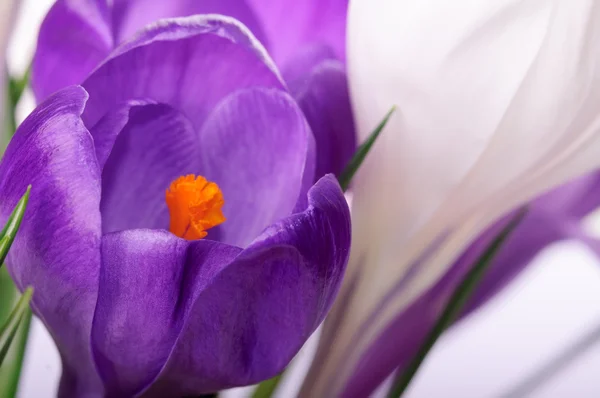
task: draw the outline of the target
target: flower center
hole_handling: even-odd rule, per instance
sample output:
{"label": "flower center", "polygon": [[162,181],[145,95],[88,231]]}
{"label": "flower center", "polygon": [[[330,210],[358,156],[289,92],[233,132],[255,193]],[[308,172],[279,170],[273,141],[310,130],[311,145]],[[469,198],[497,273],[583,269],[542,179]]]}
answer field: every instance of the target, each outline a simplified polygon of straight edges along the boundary
{"label": "flower center", "polygon": [[223,194],[216,183],[207,181],[204,177],[191,174],[182,176],[173,181],[166,191],[166,202],[169,209],[170,219],[169,231],[174,234],[188,240],[203,239],[207,234],[207,230],[222,223],[226,220],[222,212],[224,201]]}

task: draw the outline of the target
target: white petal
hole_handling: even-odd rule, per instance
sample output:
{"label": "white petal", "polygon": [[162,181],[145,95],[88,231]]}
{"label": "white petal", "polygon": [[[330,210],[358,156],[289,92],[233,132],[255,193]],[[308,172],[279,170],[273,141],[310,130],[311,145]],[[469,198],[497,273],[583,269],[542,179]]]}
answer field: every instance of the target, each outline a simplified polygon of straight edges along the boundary
{"label": "white petal", "polygon": [[[600,43],[600,4],[593,0],[468,1],[422,0],[353,0],[350,11],[348,61],[353,103],[360,135],[364,138],[393,104],[399,107],[356,180],[353,205],[354,243],[351,273],[360,272],[360,278],[343,324],[334,333],[336,337],[312,390],[318,397],[334,379],[333,391],[339,388],[364,349],[398,313],[441,278],[468,243],[499,216],[556,185],[600,166]],[[441,250],[419,270],[410,283],[367,328],[359,339],[353,336],[394,285],[403,277],[409,264],[442,232],[453,231]]]}

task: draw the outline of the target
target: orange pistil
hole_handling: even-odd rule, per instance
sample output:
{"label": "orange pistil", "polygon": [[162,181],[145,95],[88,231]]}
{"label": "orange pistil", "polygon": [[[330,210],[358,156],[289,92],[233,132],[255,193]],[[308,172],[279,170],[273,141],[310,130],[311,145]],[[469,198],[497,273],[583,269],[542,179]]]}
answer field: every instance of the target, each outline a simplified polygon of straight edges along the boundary
{"label": "orange pistil", "polygon": [[169,231],[174,234],[188,240],[203,239],[207,234],[207,230],[222,223],[226,220],[222,212],[222,207],[224,203],[223,195],[216,183],[207,181],[204,177],[191,174],[182,176],[173,181],[166,193],[166,202],[169,209],[170,219]]}

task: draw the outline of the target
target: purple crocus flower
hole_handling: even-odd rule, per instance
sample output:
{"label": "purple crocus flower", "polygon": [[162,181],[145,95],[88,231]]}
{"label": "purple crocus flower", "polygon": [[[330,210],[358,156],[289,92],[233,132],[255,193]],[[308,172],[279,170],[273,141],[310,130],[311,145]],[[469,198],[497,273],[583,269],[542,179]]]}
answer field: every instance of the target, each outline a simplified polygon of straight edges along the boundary
{"label": "purple crocus flower", "polygon": [[36,54],[33,62],[32,85],[38,102],[57,90],[73,84],[80,84],[115,48],[141,28],[160,19],[212,13],[233,17],[243,23],[265,47],[284,77],[290,91],[302,109],[315,137],[317,154],[315,180],[328,173],[339,174],[354,153],[356,145],[355,131],[349,98],[345,68],[345,39],[347,0],[112,0],[58,0],[50,10],[41,27]]}
{"label": "purple crocus flower", "polygon": [[[350,226],[348,206],[334,177],[328,174],[313,184],[315,165],[313,136],[303,113],[287,90],[268,54],[245,27],[229,17],[199,16],[159,21],[118,46],[79,86],[70,86],[48,96],[20,126],[0,165],[0,223],[4,221],[27,185],[32,185],[29,207],[6,264],[18,287],[34,286],[33,308],[54,337],[64,363],[59,395],[64,397],[129,396],[159,397],[195,395],[253,383],[274,376],[283,369],[325,317],[338,290],[349,254]],[[220,187],[192,177],[176,180],[191,173],[201,174]],[[199,240],[187,240],[167,231],[170,219],[172,232],[188,237],[209,236]],[[81,40],[92,40],[94,35],[81,32]],[[183,231],[177,231],[181,222],[187,224]],[[85,22],[96,21],[89,13]]]}

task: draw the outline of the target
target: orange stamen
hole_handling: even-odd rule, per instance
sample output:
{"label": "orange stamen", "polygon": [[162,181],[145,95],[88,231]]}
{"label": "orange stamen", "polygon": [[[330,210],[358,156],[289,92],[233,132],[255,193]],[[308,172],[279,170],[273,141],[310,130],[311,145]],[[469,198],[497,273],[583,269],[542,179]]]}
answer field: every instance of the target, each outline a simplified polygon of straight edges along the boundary
{"label": "orange stamen", "polygon": [[222,212],[222,207],[224,203],[223,195],[216,183],[207,181],[204,177],[191,174],[182,176],[173,181],[166,193],[166,202],[169,209],[170,219],[169,231],[174,234],[188,240],[203,239],[207,234],[207,230],[222,223],[226,220]]}

